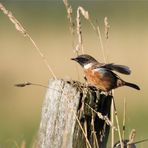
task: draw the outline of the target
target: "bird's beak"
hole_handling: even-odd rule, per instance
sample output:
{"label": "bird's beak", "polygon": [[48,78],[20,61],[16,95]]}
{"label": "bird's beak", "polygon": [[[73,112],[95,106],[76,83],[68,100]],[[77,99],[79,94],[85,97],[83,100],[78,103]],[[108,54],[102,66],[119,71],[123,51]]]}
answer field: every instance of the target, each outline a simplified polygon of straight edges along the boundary
{"label": "bird's beak", "polygon": [[70,59],[76,61],[76,58],[72,58]]}

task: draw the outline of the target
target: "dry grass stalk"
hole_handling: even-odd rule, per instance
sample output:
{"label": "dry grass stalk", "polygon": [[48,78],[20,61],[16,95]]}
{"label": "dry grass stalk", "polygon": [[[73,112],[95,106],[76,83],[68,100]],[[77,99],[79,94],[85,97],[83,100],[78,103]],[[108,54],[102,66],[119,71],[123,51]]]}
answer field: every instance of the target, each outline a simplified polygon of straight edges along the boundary
{"label": "dry grass stalk", "polygon": [[94,139],[93,144],[95,148],[99,148],[98,140],[97,137],[94,125],[94,114],[95,114],[93,110],[91,111],[92,113],[92,118],[91,123],[93,130],[93,134],[92,132]]}
{"label": "dry grass stalk", "polygon": [[[99,24],[96,28],[95,26],[92,22],[89,15],[88,11],[87,11],[82,7],[78,7],[77,12],[77,19],[76,17],[77,25],[77,30],[78,40],[78,44],[76,48],[77,51],[81,49],[82,51],[82,53],[84,53],[83,44],[82,32],[81,28],[81,24],[80,11],[81,13],[84,17],[87,21],[88,20],[93,29],[96,33],[99,38],[100,46],[101,46],[101,50],[105,64],[107,62],[105,54],[105,52],[104,48],[101,34]],[[106,28],[109,28],[107,23],[105,24],[107,25]],[[109,29],[106,30],[109,32]]]}
{"label": "dry grass stalk", "polygon": [[29,34],[27,36],[34,46],[36,50],[39,54],[44,62],[44,64],[45,64],[49,71],[52,75],[54,79],[58,79],[57,78],[51,67],[48,62],[44,55],[34,41]]}
{"label": "dry grass stalk", "polygon": [[31,42],[34,46],[37,52],[41,57],[44,62],[44,63],[47,67],[49,71],[56,80],[56,76],[53,71],[49,64],[48,64],[47,60],[44,55],[41,51],[37,45],[31,37],[27,32],[22,25],[13,15],[10,11],[8,11],[0,2],[0,9],[9,19],[15,26],[16,30],[20,32],[22,34],[24,35],[22,36],[28,37]]}
{"label": "dry grass stalk", "polygon": [[90,16],[88,20],[94,31],[99,39],[100,47],[101,45],[101,50],[104,62],[105,63],[107,62],[106,55],[105,57],[105,52],[102,39],[101,33],[99,25],[97,25],[97,27],[94,25],[90,18]]}
{"label": "dry grass stalk", "polygon": [[[88,137],[87,130],[87,123],[85,119],[84,124],[84,131],[86,135],[86,137]],[[88,148],[88,145],[86,143],[86,148]]]}
{"label": "dry grass stalk", "polygon": [[131,133],[129,135],[129,141],[132,142],[133,142],[136,135],[136,130],[134,129],[132,129]]}
{"label": "dry grass stalk", "polygon": [[105,52],[104,48],[101,34],[99,24],[97,27],[98,36],[100,41],[101,49],[103,57],[105,64],[107,62],[105,54]]}
{"label": "dry grass stalk", "polygon": [[[111,121],[114,125],[114,114],[115,112],[116,121],[118,130],[119,136],[121,147],[122,148],[123,148],[123,145],[121,135],[119,126],[118,117],[116,113],[117,113],[117,110],[115,108],[114,93],[114,90],[111,91],[113,97],[111,105]],[[102,54],[103,56],[104,62],[107,62],[105,54],[105,52],[104,48],[101,34],[100,29],[98,24],[97,31],[99,36],[101,47]],[[108,39],[109,31],[109,26],[108,19],[106,16],[104,19],[105,32],[105,36],[107,40]],[[112,127],[111,132],[111,148],[112,148],[114,147],[115,139],[114,137],[115,133],[114,129]]]}
{"label": "dry grass stalk", "polygon": [[126,117],[126,99],[124,97],[124,104],[123,117],[123,124],[122,131],[123,129],[122,134],[122,138],[124,141],[125,137],[125,131]]}
{"label": "dry grass stalk", "polygon": [[131,148],[131,144],[134,143],[134,139],[136,135],[136,130],[134,129],[133,128],[129,135],[129,142],[127,144],[127,148]]}
{"label": "dry grass stalk", "polygon": [[81,25],[81,16],[80,18],[81,15],[86,19],[88,20],[89,19],[89,15],[87,10],[86,12],[84,8],[79,6],[77,10],[77,15],[76,19],[77,27],[78,43],[77,48],[76,46],[76,51],[77,51],[81,50],[82,52],[83,53],[84,53],[83,44],[82,32]]}
{"label": "dry grass stalk", "polygon": [[105,31],[105,38],[108,39],[109,37],[109,32],[110,26],[108,22],[108,18],[106,16],[104,19],[104,24],[105,28],[104,33]]}
{"label": "dry grass stalk", "polygon": [[67,0],[63,0],[63,2],[66,8],[67,13],[67,17],[69,21],[70,25],[70,31],[73,36],[74,34],[74,23],[72,17],[72,13],[73,11],[71,5],[70,6]]}
{"label": "dry grass stalk", "polygon": [[103,116],[101,113],[96,111],[90,106],[86,103],[85,103],[93,112],[97,114],[98,117],[106,122],[106,124],[113,128],[114,130],[118,130],[117,129],[112,123],[107,116]]}
{"label": "dry grass stalk", "polygon": [[44,87],[45,88],[49,88],[49,87],[41,84],[28,82],[22,82],[24,83],[19,83],[14,85],[14,86],[19,87],[23,87],[31,85]]}
{"label": "dry grass stalk", "polygon": [[97,25],[97,27],[94,25],[90,18],[90,15],[87,20],[88,20],[94,31],[99,39],[100,47],[101,45],[101,50],[105,64],[107,62],[105,54],[105,52],[104,48],[101,34],[99,25]]}
{"label": "dry grass stalk", "polygon": [[[115,141],[114,136],[115,132],[113,128],[111,130],[111,148],[115,147],[114,146]],[[111,121],[114,125],[114,104],[112,99],[111,106]]]}
{"label": "dry grass stalk", "polygon": [[14,17],[10,11],[8,11],[0,2],[0,9],[4,14],[8,16],[9,20],[15,25],[16,30],[20,32],[25,36],[27,36],[27,32],[26,31],[18,20]]}
{"label": "dry grass stalk", "polygon": [[84,130],[77,116],[73,110],[72,110],[74,115],[76,119],[78,124],[79,124],[79,126],[81,129],[84,136],[86,140],[86,142],[89,148],[92,148],[89,141],[87,137],[87,135]]}
{"label": "dry grass stalk", "polygon": [[[103,42],[100,29],[99,25],[98,24],[96,28],[95,26],[91,20],[90,17],[88,19],[90,24],[95,32],[96,32],[97,36],[98,36],[101,48],[101,50],[105,64],[107,62],[106,55],[105,57],[105,52],[103,44]],[[110,26],[108,22],[108,18],[106,16],[104,19],[105,33],[105,38],[108,39],[109,37],[109,30]]]}
{"label": "dry grass stalk", "polygon": [[115,118],[117,126],[119,139],[121,147],[122,148],[124,148],[122,140],[120,128],[119,123],[117,111],[115,102],[114,97],[113,95],[113,100],[112,98],[114,107]]}
{"label": "dry grass stalk", "polygon": [[71,6],[70,4],[69,6],[68,0],[63,0],[63,2],[65,6],[67,13],[67,17],[69,21],[70,27],[69,26],[71,34],[73,38],[72,40],[73,44],[72,47],[73,45],[73,50],[74,48],[74,42],[75,30],[75,26],[74,22],[72,18],[74,17],[72,17],[73,11],[73,10]]}
{"label": "dry grass stalk", "polygon": [[128,144],[127,145],[135,144],[142,143],[148,141],[148,138],[141,140]]}

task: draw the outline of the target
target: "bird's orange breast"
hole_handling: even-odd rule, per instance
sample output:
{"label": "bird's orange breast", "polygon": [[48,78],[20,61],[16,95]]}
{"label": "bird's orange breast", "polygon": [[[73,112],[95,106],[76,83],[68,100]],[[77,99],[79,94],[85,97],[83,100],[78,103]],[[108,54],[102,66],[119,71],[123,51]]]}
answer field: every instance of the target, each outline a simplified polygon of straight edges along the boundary
{"label": "bird's orange breast", "polygon": [[94,69],[88,68],[90,69],[85,69],[84,72],[86,77],[89,84],[94,86],[104,91],[109,91],[110,89],[111,84],[109,79],[106,79],[104,76],[104,74],[98,71],[92,70]]}

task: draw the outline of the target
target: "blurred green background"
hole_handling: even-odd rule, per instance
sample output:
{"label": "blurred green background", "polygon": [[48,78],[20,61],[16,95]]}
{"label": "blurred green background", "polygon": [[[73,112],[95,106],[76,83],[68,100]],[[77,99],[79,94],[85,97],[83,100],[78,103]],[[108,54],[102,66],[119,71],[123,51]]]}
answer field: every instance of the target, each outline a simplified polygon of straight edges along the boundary
{"label": "blurred green background", "polygon": [[[122,124],[123,100],[125,97],[127,101],[127,107],[126,111],[127,115],[126,124],[126,137],[130,133],[131,129],[135,128],[137,133],[136,136],[136,141],[148,138],[148,94],[147,90],[148,82],[148,1],[127,1],[87,0],[74,0],[70,2],[74,10],[74,16],[78,6],[83,6],[89,13],[94,22],[97,18],[101,30],[107,61],[127,65],[133,70],[131,76],[127,76],[121,75],[121,77],[128,81],[136,83],[141,87],[141,91],[138,91],[125,87],[115,90],[115,98],[119,115],[119,120]],[[25,146],[29,148],[35,139],[39,125],[41,114],[41,108],[46,92],[45,88],[34,86],[30,86],[23,88],[18,88],[14,87],[14,84],[26,81],[48,85],[48,81],[51,77],[51,75],[44,64],[42,60],[28,39],[23,37],[19,32],[15,30],[14,26],[2,12],[0,12],[0,147],[8,148],[15,147],[14,142],[18,143],[20,146],[23,141],[27,142]],[[72,39],[69,28],[65,7],[62,2],[62,0],[34,0],[30,1],[20,0],[3,0],[2,2],[8,10],[10,10],[18,20],[22,23],[24,27],[35,41],[45,55],[53,70],[58,78],[68,78],[83,81],[82,69],[73,62],[69,58],[76,56],[72,49]],[[103,62],[103,59],[98,40],[96,35],[87,21],[83,20],[82,23],[82,28],[85,53],[91,54],[99,60]],[[106,41],[104,37],[104,28],[103,23],[105,15],[108,17],[110,25],[109,39]],[[140,148],[144,148],[148,146],[148,142],[147,142],[136,145]],[[77,68],[80,70],[78,75]]]}

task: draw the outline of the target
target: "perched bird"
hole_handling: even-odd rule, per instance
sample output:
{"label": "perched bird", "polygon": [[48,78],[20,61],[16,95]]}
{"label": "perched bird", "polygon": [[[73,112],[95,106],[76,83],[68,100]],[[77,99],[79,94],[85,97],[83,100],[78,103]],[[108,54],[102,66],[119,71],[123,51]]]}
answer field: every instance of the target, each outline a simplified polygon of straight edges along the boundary
{"label": "perched bird", "polygon": [[77,62],[81,65],[84,70],[84,72],[86,79],[90,85],[94,86],[97,88],[98,88],[103,91],[108,92],[113,89],[123,86],[128,86],[138,90],[140,90],[139,86],[138,86],[135,84],[127,82],[121,79],[118,75],[113,72],[114,71],[120,72],[120,73],[129,75],[131,72],[129,68],[129,67],[122,65],[118,65],[111,63],[110,64],[100,63],[95,59],[91,56],[86,54],[82,54],[84,55],[80,55],[75,58],[70,59],[73,60]]}

